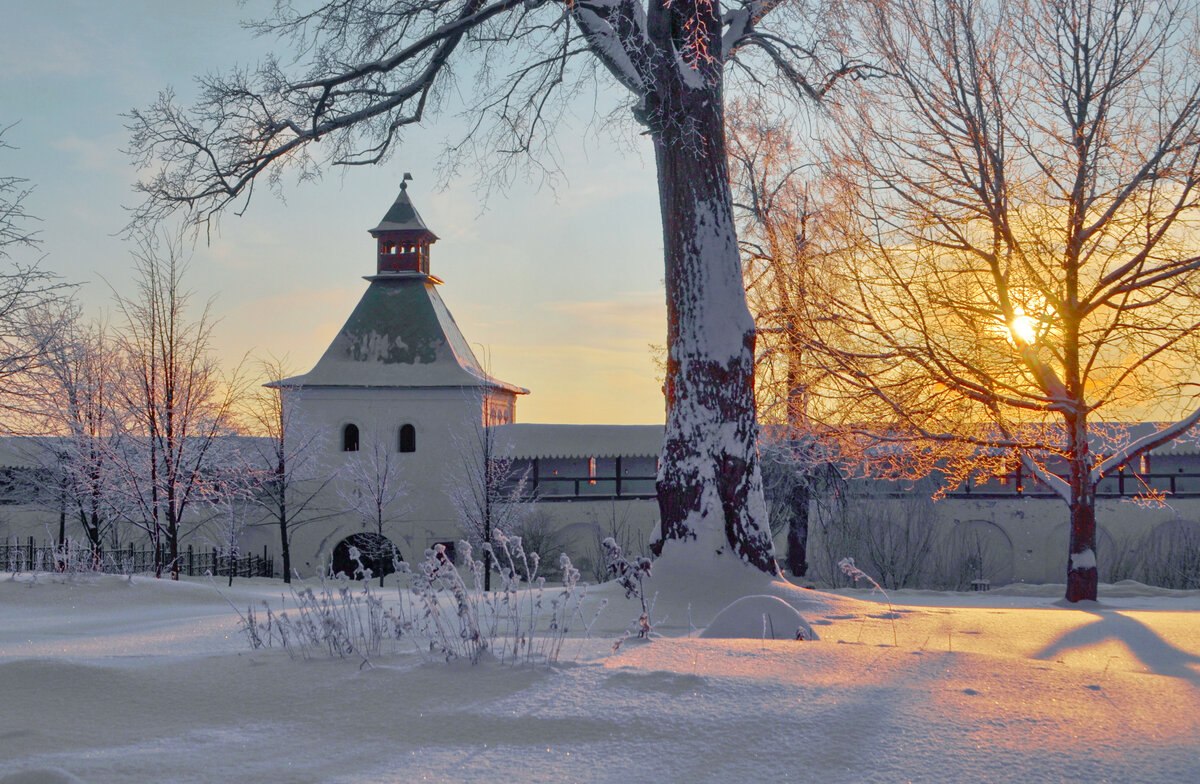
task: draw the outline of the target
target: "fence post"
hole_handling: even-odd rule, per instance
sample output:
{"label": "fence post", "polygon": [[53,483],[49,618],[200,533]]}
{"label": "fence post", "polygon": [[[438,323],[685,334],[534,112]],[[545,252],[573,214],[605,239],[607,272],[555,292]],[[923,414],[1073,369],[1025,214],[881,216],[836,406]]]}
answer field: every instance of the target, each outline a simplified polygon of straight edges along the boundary
{"label": "fence post", "polygon": [[29,571],[36,571],[35,554],[35,541],[33,535],[28,538],[28,555]]}
{"label": "fence post", "polygon": [[189,577],[194,576],[194,561],[193,546],[189,543],[187,547],[187,574]]}

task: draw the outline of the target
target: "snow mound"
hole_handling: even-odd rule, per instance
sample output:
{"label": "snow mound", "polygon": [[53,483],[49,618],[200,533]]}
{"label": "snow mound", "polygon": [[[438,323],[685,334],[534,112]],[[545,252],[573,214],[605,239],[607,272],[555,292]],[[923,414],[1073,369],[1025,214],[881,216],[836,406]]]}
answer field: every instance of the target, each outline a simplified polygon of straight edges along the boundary
{"label": "snow mound", "polygon": [[[686,618],[692,628],[710,626],[716,616],[737,600],[744,597],[775,597],[805,618],[815,618],[877,610],[877,603],[799,587],[748,565],[729,552],[707,550],[693,542],[668,542],[661,556],[654,561],[652,572],[644,587],[645,595],[655,601],[652,617],[656,630],[665,630],[657,620],[665,615],[677,624]],[[756,616],[760,627],[747,636],[756,639],[762,637],[761,614]]]}
{"label": "snow mound", "polygon": [[698,636],[702,638],[719,639],[756,639],[817,640],[817,635],[801,615],[790,605],[778,597],[765,595],[754,595],[740,598],[722,610]]}

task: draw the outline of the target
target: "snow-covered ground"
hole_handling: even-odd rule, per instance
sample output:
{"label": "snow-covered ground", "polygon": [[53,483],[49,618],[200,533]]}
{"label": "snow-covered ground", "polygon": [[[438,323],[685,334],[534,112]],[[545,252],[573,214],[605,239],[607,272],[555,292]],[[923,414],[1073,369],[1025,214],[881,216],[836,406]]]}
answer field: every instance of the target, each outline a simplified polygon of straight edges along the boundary
{"label": "snow-covered ground", "polygon": [[[698,580],[668,564],[655,568],[657,639],[627,641],[611,650],[640,612],[614,584],[591,588],[587,602],[610,601],[588,638],[569,639],[561,662],[552,667],[428,663],[412,652],[380,656],[368,668],[351,659],[292,660],[280,649],[250,651],[229,604],[201,579],[174,583],[147,578],[0,575],[0,782],[172,782],[678,782],[1200,782],[1200,592],[1167,592],[1128,583],[1102,587],[1101,603],[1067,608],[1059,602],[1062,586],[1014,586],[984,594],[894,593],[895,618],[879,595],[862,591],[823,593],[765,581],[739,568]],[[799,611],[820,637],[820,641],[701,638],[699,630],[733,599],[748,594],[774,595]],[[281,582],[254,579],[223,590],[238,606],[291,603]],[[746,620],[746,634],[763,626],[760,613]]]}

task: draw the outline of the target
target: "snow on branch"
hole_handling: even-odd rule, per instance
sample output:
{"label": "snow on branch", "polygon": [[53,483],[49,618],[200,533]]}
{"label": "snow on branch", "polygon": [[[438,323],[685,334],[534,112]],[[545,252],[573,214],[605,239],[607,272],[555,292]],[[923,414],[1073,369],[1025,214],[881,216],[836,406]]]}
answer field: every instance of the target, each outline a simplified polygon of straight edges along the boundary
{"label": "snow on branch", "polygon": [[749,2],[744,2],[740,8],[729,10],[722,16],[722,24],[726,28],[722,36],[721,58],[723,63],[729,56],[741,44],[743,40],[753,29],[755,24],[783,2],[783,0],[753,0]]}
{"label": "snow on branch", "polygon": [[1071,489],[1069,483],[1057,475],[1040,466],[1028,453],[1021,453],[1020,457],[1022,464],[1030,473],[1047,486],[1060,498],[1067,504],[1071,504]]}
{"label": "snow on branch", "polygon": [[1187,417],[1133,442],[1092,468],[1091,475],[1092,482],[1097,482],[1107,474],[1143,454],[1183,435],[1200,421],[1200,408],[1198,408]]}
{"label": "snow on branch", "polygon": [[650,67],[651,47],[646,32],[645,9],[635,0],[586,0],[581,2],[567,4],[588,43],[590,50],[622,85],[638,96],[644,95],[652,78]]}

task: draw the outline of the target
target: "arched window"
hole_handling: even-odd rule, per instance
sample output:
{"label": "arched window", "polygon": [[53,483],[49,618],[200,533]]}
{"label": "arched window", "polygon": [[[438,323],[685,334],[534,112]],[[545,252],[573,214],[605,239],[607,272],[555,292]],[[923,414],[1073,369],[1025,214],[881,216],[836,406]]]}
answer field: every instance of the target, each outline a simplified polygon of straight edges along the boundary
{"label": "arched window", "polygon": [[399,432],[398,451],[402,453],[411,453],[416,451],[416,434],[415,427],[411,424],[405,424],[400,427]]}
{"label": "arched window", "polygon": [[354,452],[359,451],[359,428],[354,424],[348,424],[344,427],[343,434],[343,451],[348,452]]}

